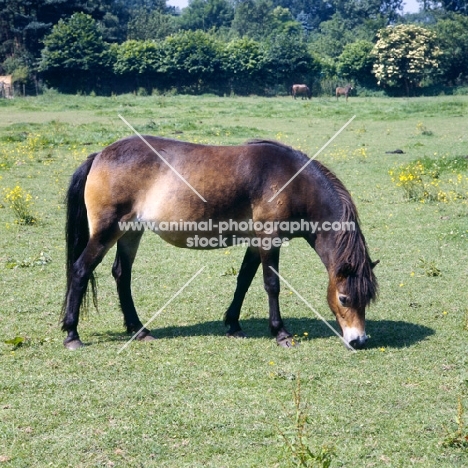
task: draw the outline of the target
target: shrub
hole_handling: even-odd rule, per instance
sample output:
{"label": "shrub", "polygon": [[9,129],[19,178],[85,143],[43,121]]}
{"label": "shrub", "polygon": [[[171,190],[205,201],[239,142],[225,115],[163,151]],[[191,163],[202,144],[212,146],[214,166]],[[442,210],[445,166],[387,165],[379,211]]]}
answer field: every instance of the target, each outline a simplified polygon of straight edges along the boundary
{"label": "shrub", "polygon": [[12,209],[15,214],[17,223],[24,225],[33,225],[37,223],[37,218],[31,213],[32,201],[32,196],[18,185],[12,189],[4,189],[4,199],[7,205]]}

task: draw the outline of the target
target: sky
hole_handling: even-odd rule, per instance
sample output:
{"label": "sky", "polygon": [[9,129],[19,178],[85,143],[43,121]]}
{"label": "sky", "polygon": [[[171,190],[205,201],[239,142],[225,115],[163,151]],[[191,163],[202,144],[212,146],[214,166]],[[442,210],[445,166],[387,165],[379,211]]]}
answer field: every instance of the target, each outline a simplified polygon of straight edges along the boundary
{"label": "sky", "polygon": [[[402,11],[410,13],[414,13],[419,11],[419,5],[417,1],[418,0],[405,0],[404,10]],[[187,6],[188,2],[188,0],[167,0],[167,4],[172,6],[176,6],[180,8],[183,8]]]}

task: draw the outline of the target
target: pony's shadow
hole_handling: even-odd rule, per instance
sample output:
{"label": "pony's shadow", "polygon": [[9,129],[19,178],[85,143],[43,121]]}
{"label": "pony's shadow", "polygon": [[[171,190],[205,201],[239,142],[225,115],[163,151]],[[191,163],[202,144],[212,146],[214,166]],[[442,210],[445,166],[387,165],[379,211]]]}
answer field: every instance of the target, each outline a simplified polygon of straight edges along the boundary
{"label": "pony's shadow", "polygon": [[[425,326],[403,321],[381,320],[366,320],[366,332],[369,338],[365,349],[370,349],[382,347],[403,348],[411,346],[424,340],[435,333],[433,329]],[[172,326],[152,329],[152,335],[159,339],[172,339],[181,337],[208,336],[222,336],[226,334],[226,329],[221,321],[206,321],[195,324],[182,326]],[[289,318],[285,320],[288,331],[302,337],[306,331],[308,340],[328,338],[333,334],[321,320],[313,318]],[[249,339],[271,337],[268,328],[268,320],[259,318],[248,318],[241,321],[241,326]],[[98,337],[106,341],[125,341],[129,338],[122,333],[108,331],[104,333],[94,333],[93,336]],[[336,322],[329,321],[330,325],[338,329]]]}

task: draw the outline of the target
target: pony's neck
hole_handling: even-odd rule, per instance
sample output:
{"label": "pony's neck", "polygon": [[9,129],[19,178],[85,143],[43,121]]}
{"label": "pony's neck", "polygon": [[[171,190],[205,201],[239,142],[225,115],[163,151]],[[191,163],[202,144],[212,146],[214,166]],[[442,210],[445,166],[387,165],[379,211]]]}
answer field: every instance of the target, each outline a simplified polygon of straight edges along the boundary
{"label": "pony's neck", "polygon": [[350,248],[356,237],[360,235],[356,208],[349,193],[340,180],[329,170],[318,161],[314,161],[312,170],[314,192],[308,206],[308,217],[316,227],[315,232],[310,234],[307,240],[316,251],[327,269],[336,263],[336,256],[342,254],[344,249]]}
{"label": "pony's neck", "polygon": [[306,238],[307,241],[316,252],[327,269],[328,271],[336,263],[335,259],[336,233],[334,232],[328,232],[318,231],[314,234],[309,234]]}

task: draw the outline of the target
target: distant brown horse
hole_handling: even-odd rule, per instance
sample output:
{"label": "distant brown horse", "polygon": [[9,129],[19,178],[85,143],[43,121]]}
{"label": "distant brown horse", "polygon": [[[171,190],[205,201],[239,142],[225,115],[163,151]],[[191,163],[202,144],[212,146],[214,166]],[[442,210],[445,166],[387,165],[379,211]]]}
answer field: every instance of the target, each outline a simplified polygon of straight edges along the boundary
{"label": "distant brown horse", "polygon": [[337,87],[336,90],[336,97],[337,101],[340,95],[344,95],[346,97],[346,101],[348,100],[348,96],[349,94],[353,89],[352,85],[350,84],[349,84],[344,87]]}
{"label": "distant brown horse", "polygon": [[113,245],[117,246],[112,272],[115,280],[127,331],[136,334],[135,338],[144,341],[154,339],[148,329],[144,328],[137,314],[131,294],[131,270],[144,229],[153,230],[165,241],[178,247],[206,249],[221,248],[237,244],[240,236],[247,247],[239,272],[234,297],[224,317],[229,336],[243,336],[239,321],[241,305],[258,268],[262,264],[264,286],[268,296],[270,329],[280,346],[291,347],[295,344],[281,317],[279,305],[280,279],[278,273],[280,247],[285,238],[303,237],[317,253],[328,271],[329,280],[327,298],[342,332],[342,338],[348,347],[359,348],[365,345],[365,308],[376,297],[377,285],[365,240],[359,226],[357,211],[349,193],[337,177],[318,161],[309,159],[305,154],[277,142],[256,140],[239,146],[209,146],[150,136],[139,138],[134,136],[115,142],[98,153],[91,154],[73,174],[67,194],[66,253],[67,284],[62,319],[62,328],[67,334],[64,344],[69,350],[83,346],[77,331],[80,313],[90,281],[94,300],[96,296],[93,272]]}
{"label": "distant brown horse", "polygon": [[291,93],[293,98],[296,99],[296,96],[300,95],[302,99],[306,98],[311,99],[311,92],[308,86],[304,84],[294,84],[291,88]]}

